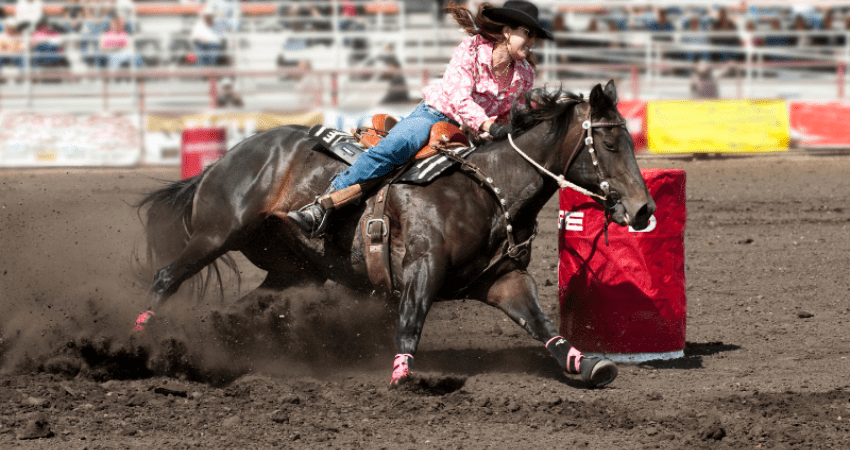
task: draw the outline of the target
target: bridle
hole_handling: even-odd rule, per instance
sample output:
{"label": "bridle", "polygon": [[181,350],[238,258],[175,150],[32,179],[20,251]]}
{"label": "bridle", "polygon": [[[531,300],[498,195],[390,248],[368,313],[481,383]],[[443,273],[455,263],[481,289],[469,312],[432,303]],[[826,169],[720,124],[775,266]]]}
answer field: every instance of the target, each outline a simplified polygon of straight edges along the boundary
{"label": "bridle", "polygon": [[[520,149],[516,145],[513,141],[512,136],[508,133],[508,139],[512,148],[537,169],[555,180],[561,188],[569,188],[586,195],[600,199],[605,207],[605,231],[606,245],[608,245],[608,226],[610,222],[610,215],[620,201],[619,193],[610,191],[610,185],[600,164],[594,145],[593,128],[612,128],[626,125],[626,121],[598,122],[591,122],[591,108],[588,107],[585,115],[581,118],[581,131],[563,170],[563,175],[555,175],[534,161]],[[592,163],[597,174],[598,184],[603,195],[596,194],[566,180],[565,175],[581,150],[582,146],[586,146],[592,159]],[[580,100],[570,99],[566,101],[579,104],[584,102]],[[566,141],[570,140],[568,135]]]}
{"label": "bridle", "polygon": [[[599,163],[593,143],[592,133],[594,128],[625,126],[626,121],[604,122],[592,123],[591,118],[591,109],[589,108],[583,118],[581,132],[566,164],[563,172],[566,173],[582,148],[582,144],[588,147],[603,195],[596,194],[566,180],[564,175],[555,175],[536,162],[515,145],[509,132],[508,139],[512,148],[538,170],[556,181],[561,188],[569,188],[586,195],[602,200],[603,204],[607,204],[610,199],[614,200],[613,205],[605,208],[605,239],[608,246],[608,228],[611,213],[619,202],[619,196],[610,190],[610,186]],[[455,294],[461,295],[475,282],[486,274],[506,258],[519,259],[528,255],[530,246],[538,231],[538,226],[536,222],[530,236],[523,242],[517,244],[513,234],[513,227],[510,222],[511,216],[507,209],[507,202],[501,195],[501,190],[495,186],[493,179],[485,175],[477,166],[449,151],[442,150],[443,155],[461,164],[461,170],[469,174],[495,195],[502,210],[502,216],[506,226],[506,245],[501,253],[491,260],[488,266]],[[579,104],[585,101],[570,99],[566,101]],[[570,134],[564,139],[569,142]]]}

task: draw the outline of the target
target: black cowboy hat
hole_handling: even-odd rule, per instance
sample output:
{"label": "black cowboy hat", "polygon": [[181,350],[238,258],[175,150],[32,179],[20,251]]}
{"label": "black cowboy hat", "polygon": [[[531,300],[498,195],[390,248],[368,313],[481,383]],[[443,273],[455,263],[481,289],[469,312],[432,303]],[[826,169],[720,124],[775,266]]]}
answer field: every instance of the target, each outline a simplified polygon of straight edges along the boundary
{"label": "black cowboy hat", "polygon": [[533,4],[527,1],[521,0],[508,0],[499,8],[490,8],[486,9],[482,12],[484,16],[493,21],[510,25],[515,24],[527,27],[539,38],[554,40],[554,36],[551,32],[542,27],[538,19],[538,8]]}

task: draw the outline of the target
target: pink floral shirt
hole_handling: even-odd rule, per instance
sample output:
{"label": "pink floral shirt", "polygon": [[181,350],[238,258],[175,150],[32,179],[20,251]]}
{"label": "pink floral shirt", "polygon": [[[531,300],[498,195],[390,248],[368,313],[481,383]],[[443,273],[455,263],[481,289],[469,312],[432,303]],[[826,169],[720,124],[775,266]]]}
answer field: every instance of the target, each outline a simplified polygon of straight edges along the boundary
{"label": "pink floral shirt", "polygon": [[492,120],[502,123],[507,122],[512,103],[518,99],[524,106],[524,100],[521,96],[533,87],[534,79],[534,71],[530,64],[524,60],[515,62],[512,80],[504,89],[500,89],[492,68],[492,60],[493,44],[479,35],[466,37],[457,48],[440,82],[423,88],[423,95],[425,103],[435,108],[459,123],[464,124],[477,131],[485,121]]}

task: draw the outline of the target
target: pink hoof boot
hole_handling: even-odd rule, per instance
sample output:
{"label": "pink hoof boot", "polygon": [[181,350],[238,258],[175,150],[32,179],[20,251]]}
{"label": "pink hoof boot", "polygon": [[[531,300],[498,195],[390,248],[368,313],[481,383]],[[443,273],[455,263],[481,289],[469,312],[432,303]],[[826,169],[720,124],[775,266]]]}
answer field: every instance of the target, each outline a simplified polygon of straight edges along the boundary
{"label": "pink hoof boot", "polygon": [[579,351],[571,346],[567,360],[567,372],[573,374],[581,374],[582,379],[590,388],[600,388],[609,384],[618,376],[618,369],[614,362],[600,357],[586,357]]}
{"label": "pink hoof boot", "polygon": [[546,343],[546,347],[550,352],[559,362],[567,374],[580,374],[583,381],[591,388],[599,388],[609,384],[618,376],[618,368],[614,362],[604,358],[596,357],[586,357],[579,350],[571,346],[562,336],[555,336]]}
{"label": "pink hoof boot", "polygon": [[135,321],[135,325],[133,329],[133,333],[139,333],[143,332],[148,321],[155,315],[154,312],[149,310],[140,314]]}
{"label": "pink hoof boot", "polygon": [[409,354],[397,354],[393,363],[393,371],[390,385],[393,386],[397,385],[403,380],[407,378],[412,372],[411,370],[413,362],[413,356]]}

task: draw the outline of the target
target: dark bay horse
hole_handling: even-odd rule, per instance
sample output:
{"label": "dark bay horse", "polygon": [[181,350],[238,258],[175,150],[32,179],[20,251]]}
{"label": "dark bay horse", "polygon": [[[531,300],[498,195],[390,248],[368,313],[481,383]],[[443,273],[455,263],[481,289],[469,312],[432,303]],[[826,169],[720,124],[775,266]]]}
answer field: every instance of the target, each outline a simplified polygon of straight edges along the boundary
{"label": "dark bay horse", "polygon": [[[485,190],[469,175],[458,170],[424,186],[399,184],[390,189],[385,212],[391,221],[390,254],[392,280],[399,313],[392,384],[408,376],[429,309],[435,301],[462,298],[476,299],[499,308],[534,338],[542,342],[567,373],[578,374],[593,388],[608,384],[617,376],[617,367],[607,359],[584,357],[561,336],[539,305],[535,280],[525,271],[530,261],[530,240],[536,232],[538,212],[559,188],[559,181],[543,172],[552,172],[599,197],[615,224],[643,229],[656,208],[638,168],[633,152],[633,141],[618,110],[616,88],[612,80],[604,88],[597,84],[586,99],[572,94],[535,90],[525,95],[529,108],[512,111],[513,141],[490,142],[467,157],[499,190]],[[150,290],[151,312],[176,292],[180,285],[231,251],[240,251],[267,275],[260,288],[279,291],[296,286],[320,286],[329,279],[357,291],[374,291],[367,275],[360,219],[370,210],[375,198],[339,210],[323,238],[310,238],[286,219],[286,213],[313,201],[344,164],[311,148],[315,145],[303,126],[284,126],[252,136],[235,146],[201,175],[172,184],[147,196],[137,206],[147,208],[148,243],[154,254],[166,255],[167,264],[156,272]],[[158,239],[157,233],[167,229],[181,238]],[[513,148],[513,144],[543,168],[536,168]],[[521,243],[508,250],[508,241]]]}

